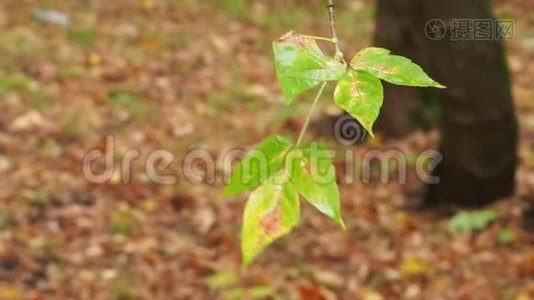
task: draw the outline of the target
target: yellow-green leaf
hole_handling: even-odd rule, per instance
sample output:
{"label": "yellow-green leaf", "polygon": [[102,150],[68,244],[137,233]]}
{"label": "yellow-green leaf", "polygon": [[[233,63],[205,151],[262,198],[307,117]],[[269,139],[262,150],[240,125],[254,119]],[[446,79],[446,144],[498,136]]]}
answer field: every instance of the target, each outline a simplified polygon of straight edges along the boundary
{"label": "yellow-green leaf", "polygon": [[243,261],[245,265],[249,264],[270,244],[277,239],[288,233],[299,222],[300,216],[300,204],[298,199],[298,195],[291,182],[286,180],[282,183],[277,183],[273,176],[251,194],[245,207],[241,237]]}
{"label": "yellow-green leaf", "polygon": [[421,260],[414,258],[406,258],[408,259],[404,259],[400,267],[400,269],[402,273],[405,277],[412,277],[425,275],[429,274],[433,271],[433,267],[429,264]]}
{"label": "yellow-green leaf", "polygon": [[336,179],[335,167],[332,162],[332,156],[327,148],[317,143],[312,143],[291,151],[287,158],[287,167],[290,171],[290,177],[297,190],[308,202],[343,228],[345,227],[342,219],[340,205],[340,197]]}
{"label": "yellow-green leaf", "polygon": [[363,70],[349,70],[338,82],[334,95],[334,100],[336,104],[358,120],[363,127],[373,136],[373,126],[379,115],[383,102],[383,87],[379,79],[375,76]]}
{"label": "yellow-green leaf", "polygon": [[429,87],[446,88],[444,86],[435,81],[425,73],[423,69],[409,59],[405,57],[395,55],[391,55],[389,50],[375,47],[371,47],[362,50],[354,56],[350,64],[353,69],[358,70],[364,70],[387,82],[397,85],[420,87]]}

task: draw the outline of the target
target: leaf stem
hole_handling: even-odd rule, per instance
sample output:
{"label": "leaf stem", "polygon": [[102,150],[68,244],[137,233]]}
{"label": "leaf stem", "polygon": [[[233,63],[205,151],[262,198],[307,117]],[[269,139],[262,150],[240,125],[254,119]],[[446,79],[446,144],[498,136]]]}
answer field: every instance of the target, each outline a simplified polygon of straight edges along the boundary
{"label": "leaf stem", "polygon": [[310,35],[306,35],[304,36],[311,39],[318,40],[328,42],[334,44],[337,42],[334,39],[325,37],[315,36]]}
{"label": "leaf stem", "polygon": [[322,85],[318,93],[307,116],[304,124],[296,144],[296,147],[300,146],[301,143],[309,125],[312,116],[318,102],[323,93],[324,90],[327,84],[326,80]]}

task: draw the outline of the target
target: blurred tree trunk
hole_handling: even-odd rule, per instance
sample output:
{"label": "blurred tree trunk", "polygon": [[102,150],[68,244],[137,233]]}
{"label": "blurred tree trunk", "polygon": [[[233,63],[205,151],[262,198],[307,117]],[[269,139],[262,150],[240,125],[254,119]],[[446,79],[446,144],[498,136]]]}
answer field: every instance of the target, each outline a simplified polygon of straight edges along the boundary
{"label": "blurred tree trunk", "polygon": [[[428,20],[439,19],[449,25],[453,19],[493,19],[490,0],[451,0],[447,1],[411,0],[378,0],[378,6],[376,43],[400,53],[409,55],[428,69],[431,76],[449,88],[438,93],[443,109],[441,152],[445,156],[436,173],[441,179],[441,184],[429,186],[426,203],[456,203],[469,206],[483,205],[514,193],[517,143],[517,126],[510,86],[509,74],[501,41],[451,41],[451,31],[449,27],[444,38],[437,41],[425,38],[425,25]],[[388,87],[381,123],[386,132],[391,129],[393,134],[405,134],[411,130],[406,113],[416,105],[418,94],[400,89]]]}
{"label": "blurred tree trunk", "polygon": [[[417,19],[419,16],[415,13],[419,10],[415,6],[416,2],[413,0],[377,0],[377,7],[376,26],[374,39],[375,46],[386,48],[397,54],[411,58],[419,64],[424,65],[423,51],[424,33],[417,25]],[[384,135],[391,137],[402,137],[414,131],[416,127],[411,116],[423,110],[421,99],[422,95],[421,89],[392,85],[384,82],[384,88],[387,99],[384,104],[379,118],[376,125],[376,130]]]}

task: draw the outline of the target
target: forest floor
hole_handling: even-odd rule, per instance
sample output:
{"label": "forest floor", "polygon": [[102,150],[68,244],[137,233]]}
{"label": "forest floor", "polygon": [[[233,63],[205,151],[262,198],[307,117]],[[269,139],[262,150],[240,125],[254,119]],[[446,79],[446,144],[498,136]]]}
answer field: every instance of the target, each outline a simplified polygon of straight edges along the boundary
{"label": "forest floor", "polygon": [[[241,1],[145,0],[117,1],[19,1],[0,1],[0,299],[151,299],[473,299],[534,299],[534,236],[521,229],[521,214],[534,197],[534,68],[534,4],[521,1],[499,1],[497,15],[515,20],[516,37],[507,44],[510,66],[514,79],[513,89],[521,128],[520,164],[516,196],[487,208],[499,215],[495,221],[481,230],[460,234],[449,231],[450,219],[405,211],[406,190],[418,185],[411,176],[408,183],[340,183],[346,232],[308,206],[297,229],[271,247],[246,269],[241,268],[239,232],[245,197],[227,200],[219,198],[223,185],[223,156],[231,150],[249,148],[269,134],[296,136],[312,103],[305,96],[293,107],[286,107],[275,77],[270,42],[291,29],[316,35],[329,35],[322,1],[256,1],[246,10]],[[371,42],[374,9],[371,2],[354,0],[343,3],[338,10],[339,34],[350,55]],[[397,142],[382,138],[346,148],[331,137],[317,137],[341,153],[351,151],[359,158],[372,149],[400,149],[410,158],[437,146],[438,133],[421,131]],[[82,161],[91,149],[109,150],[115,167],[105,182],[96,184],[84,175]],[[177,183],[155,184],[147,176],[148,157],[156,150],[168,150],[175,158],[163,172],[178,177]],[[213,158],[213,169],[195,160],[189,173],[183,171],[184,159],[195,157]],[[315,118],[339,113],[325,96]],[[120,172],[130,151],[139,151],[129,173]],[[338,155],[336,165],[345,166],[344,156]],[[47,14],[52,9],[68,16]],[[201,175],[202,171],[212,171],[213,177]]]}

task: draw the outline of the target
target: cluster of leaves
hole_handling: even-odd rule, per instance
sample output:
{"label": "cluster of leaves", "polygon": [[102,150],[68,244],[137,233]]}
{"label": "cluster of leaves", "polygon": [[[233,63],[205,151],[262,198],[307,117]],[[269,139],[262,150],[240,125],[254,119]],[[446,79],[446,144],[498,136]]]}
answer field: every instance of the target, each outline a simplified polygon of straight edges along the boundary
{"label": "cluster of leaves", "polygon": [[478,231],[482,230],[486,228],[494,221],[498,218],[498,214],[495,210],[487,209],[486,210],[472,211],[463,211],[458,213],[449,220],[448,225],[449,231],[453,233],[458,234],[470,233],[474,231]]}
{"label": "cluster of leaves", "polygon": [[[317,142],[301,146],[279,136],[268,138],[255,150],[250,153],[235,170],[223,193],[225,197],[234,196],[253,189],[245,208],[242,230],[242,252],[245,265],[251,263],[263,249],[275,240],[286,234],[299,223],[300,215],[299,194],[321,212],[344,228],[340,208],[339,193],[335,176],[335,170],[328,150]],[[383,88],[380,79],[398,85],[422,87],[444,87],[432,79],[417,65],[407,58],[390,54],[388,50],[380,48],[367,48],[357,53],[348,66],[339,52],[333,57],[324,54],[317,44],[315,39],[330,40],[326,38],[316,38],[290,32],[274,43],[274,52],[277,76],[288,105],[304,92],[323,84],[316,99],[319,99],[326,83],[332,81],[337,81],[333,102],[356,118],[371,135],[373,125],[378,117],[383,101]]]}
{"label": "cluster of leaves", "polygon": [[338,81],[334,95],[334,102],[341,108],[357,119],[368,132],[373,136],[373,125],[378,117],[384,96],[381,80],[397,85],[416,87],[431,87],[444,88],[444,86],[431,79],[422,68],[407,58],[395,55],[391,55],[389,50],[373,47],[364,49],[355,55],[348,66],[343,60],[327,56],[321,51],[314,38],[290,32],[274,43],[274,49],[277,75],[288,105],[292,103],[298,95],[326,81]]}
{"label": "cluster of leaves", "polygon": [[237,167],[223,193],[227,197],[237,195],[248,190],[255,189],[251,194],[245,207],[242,231],[242,252],[245,265],[250,263],[266,246],[287,233],[298,224],[300,217],[300,207],[299,194],[320,211],[335,221],[340,226],[344,227],[340,210],[339,193],[335,177],[335,170],[331,160],[332,156],[326,148],[316,143],[312,143],[297,147],[288,140],[280,136],[268,137],[256,150],[250,153]]}

